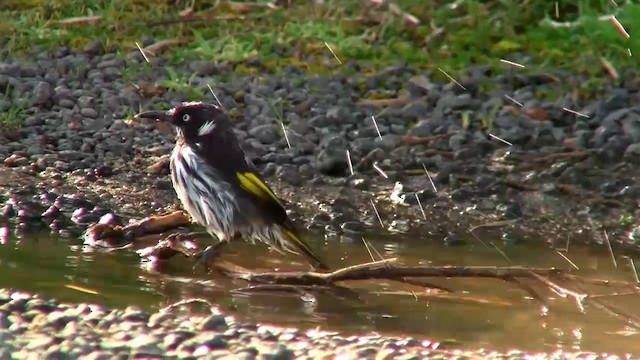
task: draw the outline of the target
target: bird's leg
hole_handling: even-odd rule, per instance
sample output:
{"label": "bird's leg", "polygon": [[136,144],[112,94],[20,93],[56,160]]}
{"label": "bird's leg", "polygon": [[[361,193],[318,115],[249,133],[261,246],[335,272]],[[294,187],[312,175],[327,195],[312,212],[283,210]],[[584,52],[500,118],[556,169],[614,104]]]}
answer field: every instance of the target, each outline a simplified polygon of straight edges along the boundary
{"label": "bird's leg", "polygon": [[219,242],[209,246],[201,252],[194,255],[198,258],[198,262],[193,266],[194,270],[199,263],[204,266],[206,273],[209,269],[208,265],[209,261],[219,256],[223,247],[227,245],[230,241],[224,240],[219,241]]}
{"label": "bird's leg", "polygon": [[202,231],[199,232],[195,231],[194,232],[190,232],[185,234],[184,236],[187,238],[192,239],[206,238],[210,236],[209,233]]}

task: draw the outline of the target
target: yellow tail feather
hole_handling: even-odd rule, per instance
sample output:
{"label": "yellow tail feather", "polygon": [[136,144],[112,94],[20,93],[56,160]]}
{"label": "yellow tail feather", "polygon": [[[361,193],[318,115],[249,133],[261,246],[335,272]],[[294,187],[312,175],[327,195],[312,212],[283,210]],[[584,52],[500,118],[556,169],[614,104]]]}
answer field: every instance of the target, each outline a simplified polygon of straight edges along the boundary
{"label": "yellow tail feather", "polygon": [[306,256],[315,262],[315,264],[312,264],[315,269],[322,270],[329,270],[328,266],[315,254],[305,241],[300,238],[294,231],[286,228],[283,225],[281,228],[283,232],[287,237],[291,244],[304,255]]}

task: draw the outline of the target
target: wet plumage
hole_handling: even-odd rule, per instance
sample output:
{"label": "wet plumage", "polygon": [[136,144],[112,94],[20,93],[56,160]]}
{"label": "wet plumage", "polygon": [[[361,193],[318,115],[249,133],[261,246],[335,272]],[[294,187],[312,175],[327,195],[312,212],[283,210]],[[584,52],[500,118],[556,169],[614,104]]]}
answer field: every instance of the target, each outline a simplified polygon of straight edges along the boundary
{"label": "wet plumage", "polygon": [[281,202],[265,182],[255,167],[245,155],[233,130],[230,119],[215,105],[197,102],[184,104],[168,111],[151,111],[136,115],[137,118],[147,118],[168,121],[176,127],[177,133],[176,144],[172,152],[170,162],[172,183],[177,195],[185,209],[197,223],[205,227],[210,234],[222,241],[229,241],[241,237],[250,241],[262,241],[278,251],[284,250],[305,255],[316,269],[326,269],[327,267],[298,235]]}

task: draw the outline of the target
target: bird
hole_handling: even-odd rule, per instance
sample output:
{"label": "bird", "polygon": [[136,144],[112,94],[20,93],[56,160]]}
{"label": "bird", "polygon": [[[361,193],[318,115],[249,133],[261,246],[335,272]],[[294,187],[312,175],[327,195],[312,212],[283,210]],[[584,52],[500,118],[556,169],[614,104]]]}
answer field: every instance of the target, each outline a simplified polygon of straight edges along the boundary
{"label": "bird", "polygon": [[139,113],[133,117],[139,120],[146,119],[171,123],[176,128],[176,142],[170,157],[170,170],[173,187],[183,207],[195,222],[204,227],[211,236],[220,240],[217,244],[207,247],[203,253],[202,259],[206,266],[207,258],[224,245],[234,240],[241,238],[254,243],[259,240],[280,253],[284,251],[304,255],[314,270],[330,270],[326,264],[300,236],[293,223],[288,216],[282,201],[267,184],[253,163],[246,155],[234,130],[231,120],[218,105],[202,102],[185,102],[166,111],[150,111]]}

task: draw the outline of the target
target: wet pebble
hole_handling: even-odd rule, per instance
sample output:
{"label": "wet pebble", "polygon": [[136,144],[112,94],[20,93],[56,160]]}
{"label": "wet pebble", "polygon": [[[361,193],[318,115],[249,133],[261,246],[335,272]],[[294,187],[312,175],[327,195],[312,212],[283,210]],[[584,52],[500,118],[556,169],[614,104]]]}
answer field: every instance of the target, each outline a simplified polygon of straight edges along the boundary
{"label": "wet pebble", "polygon": [[[344,336],[312,330],[306,331],[232,321],[220,314],[206,315],[161,312],[150,314],[133,307],[121,310],[114,310],[101,305],[81,304],[63,304],[53,300],[43,299],[5,289],[0,289],[0,350],[9,349],[11,354],[22,358],[89,359],[181,357],[285,359],[327,357],[364,358],[430,358],[436,342],[414,338],[386,337],[379,334]],[[487,350],[461,350],[445,348],[441,346],[436,355],[447,358],[460,357],[486,358]],[[512,351],[503,354],[492,351],[492,358],[524,358],[527,354],[521,351]],[[561,355],[599,358],[597,354],[582,352],[577,354],[565,353]]]}
{"label": "wet pebble", "polygon": [[18,167],[25,166],[29,164],[29,160],[25,157],[24,157],[20,155],[14,154],[4,159],[4,165],[8,167]]}
{"label": "wet pebble", "polygon": [[118,216],[112,213],[107,213],[103,215],[99,219],[98,223],[100,224],[117,225],[122,225],[122,219]]}
{"label": "wet pebble", "polygon": [[59,215],[60,217],[60,209],[54,205],[52,205],[40,215],[44,218],[46,218],[53,219],[58,217]]}
{"label": "wet pebble", "polygon": [[73,211],[71,218],[71,220],[77,224],[86,224],[94,222],[100,217],[90,212],[90,211],[83,207],[80,207]]}
{"label": "wet pebble", "polygon": [[13,204],[5,204],[0,210],[0,215],[5,218],[10,218],[16,215],[18,213],[17,212]]}

